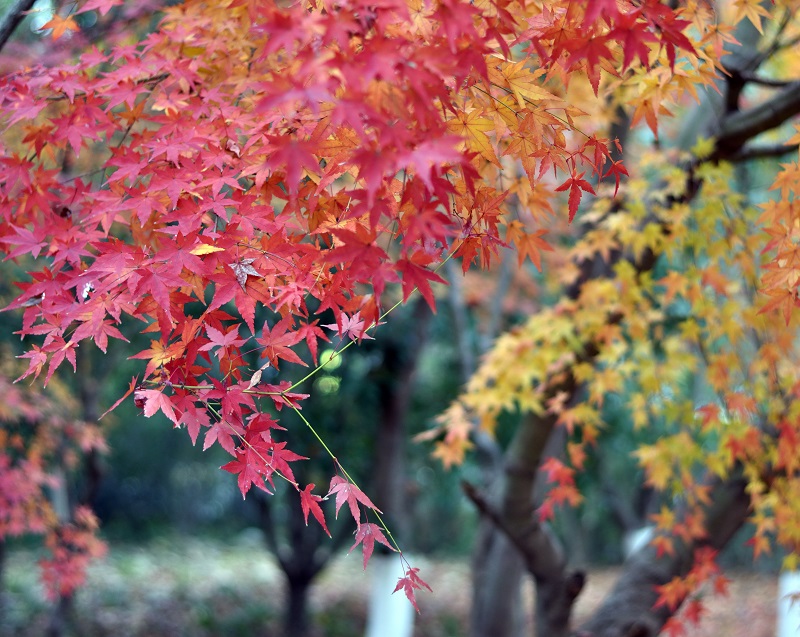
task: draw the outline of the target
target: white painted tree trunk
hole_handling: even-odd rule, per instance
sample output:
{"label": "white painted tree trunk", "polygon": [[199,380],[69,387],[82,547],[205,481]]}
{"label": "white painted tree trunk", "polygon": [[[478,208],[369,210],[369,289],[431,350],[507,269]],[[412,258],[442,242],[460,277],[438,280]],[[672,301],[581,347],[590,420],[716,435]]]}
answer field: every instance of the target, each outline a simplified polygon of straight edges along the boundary
{"label": "white painted tree trunk", "polygon": [[[789,571],[780,573],[778,592],[777,625],[776,637],[800,637],[800,571]],[[798,596],[797,600],[792,596]]]}
{"label": "white painted tree trunk", "polygon": [[403,592],[399,591],[393,594],[397,581],[403,574],[400,558],[396,555],[380,555],[374,554],[369,563],[369,569],[371,573],[371,592],[366,633],[366,637],[412,637],[415,611]]}

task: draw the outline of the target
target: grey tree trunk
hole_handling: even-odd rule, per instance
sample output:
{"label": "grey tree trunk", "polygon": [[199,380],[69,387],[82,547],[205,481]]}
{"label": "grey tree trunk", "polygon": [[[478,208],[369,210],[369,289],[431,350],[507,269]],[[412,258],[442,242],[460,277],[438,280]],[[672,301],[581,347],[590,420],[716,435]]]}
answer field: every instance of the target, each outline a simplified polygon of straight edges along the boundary
{"label": "grey tree trunk", "polygon": [[485,635],[496,635],[514,637],[521,637],[525,630],[525,618],[523,613],[521,584],[525,573],[524,564],[517,550],[505,534],[499,531],[491,521],[482,518],[474,551],[472,571],[473,593],[470,615],[470,637],[481,637]]}

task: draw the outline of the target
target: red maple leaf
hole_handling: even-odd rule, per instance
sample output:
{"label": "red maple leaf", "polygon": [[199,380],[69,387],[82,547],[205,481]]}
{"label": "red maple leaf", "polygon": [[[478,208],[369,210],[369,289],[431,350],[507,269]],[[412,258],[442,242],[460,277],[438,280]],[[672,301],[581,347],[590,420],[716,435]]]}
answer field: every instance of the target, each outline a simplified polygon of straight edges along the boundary
{"label": "red maple leaf", "polygon": [[309,513],[311,513],[321,526],[329,537],[331,536],[326,524],[324,514],[319,504],[324,498],[312,493],[316,484],[312,483],[306,486],[300,493],[301,505],[307,527]]}
{"label": "red maple leaf", "polygon": [[435,299],[430,285],[430,281],[447,284],[445,280],[437,274],[425,267],[434,261],[434,257],[419,251],[407,258],[400,259],[397,263],[397,269],[402,275],[402,282],[403,298],[405,302],[415,289],[419,290],[431,309],[435,312]]}
{"label": "red maple leaf", "polygon": [[382,513],[361,490],[361,489],[351,482],[339,476],[334,476],[331,481],[329,491],[326,498],[336,493],[336,515],[337,519],[340,508],[346,501],[352,516],[356,523],[360,525],[360,516],[359,503],[380,513]]}
{"label": "red maple leaf", "polygon": [[261,456],[257,452],[251,449],[237,451],[237,459],[222,466],[220,468],[231,473],[237,475],[237,484],[244,499],[253,484],[254,485],[267,493],[271,493],[267,488],[264,477],[264,462]]}
{"label": "red maple leaf", "polygon": [[374,340],[373,337],[367,334],[366,330],[372,326],[365,326],[365,322],[360,316],[360,311],[349,317],[343,312],[338,317],[339,324],[326,324],[322,326],[337,331],[340,336],[346,336],[351,340],[364,340],[362,339]]}
{"label": "red maple leaf", "polygon": [[403,577],[399,578],[396,586],[393,592],[394,593],[402,589],[408,599],[419,613],[419,608],[416,601],[415,591],[424,588],[431,592],[433,591],[428,584],[418,576],[419,568],[408,568]]}
{"label": "red maple leaf", "polygon": [[145,389],[137,389],[134,394],[135,400],[139,401],[143,401],[143,409],[145,417],[150,417],[161,410],[176,426],[179,424],[169,396],[165,395],[162,390],[156,389],[151,390]]}
{"label": "red maple leaf", "polygon": [[583,191],[595,194],[594,189],[590,183],[583,179],[585,172],[578,174],[573,170],[571,177],[555,189],[557,191],[565,191],[569,190],[568,206],[569,216],[569,221],[572,222],[577,211],[580,203]]}
{"label": "red maple leaf", "polygon": [[290,348],[301,340],[303,336],[295,331],[290,330],[292,322],[292,316],[287,316],[273,325],[271,330],[265,321],[260,338],[256,336],[256,341],[263,346],[262,358],[266,357],[275,368],[279,367],[278,361],[280,359],[306,366],[306,363]]}
{"label": "red maple leaf", "polygon": [[350,549],[350,553],[360,544],[362,544],[363,560],[363,567],[365,570],[374,549],[374,545],[376,541],[387,547],[392,551],[396,550],[389,542],[378,525],[373,523],[364,523],[359,525],[356,531],[354,544]]}
{"label": "red maple leaf", "polygon": [[[217,441],[230,455],[236,455],[236,445],[238,441],[238,436],[243,435],[244,431],[240,426],[229,423],[217,421],[212,424],[206,434],[204,440],[203,450],[205,451]],[[233,438],[236,434],[236,439]]]}
{"label": "red maple leaf", "polygon": [[216,355],[219,359],[228,347],[239,347],[245,343],[247,339],[238,338],[238,333],[240,326],[237,324],[230,327],[226,333],[222,332],[206,324],[206,331],[211,342],[200,347],[198,351],[208,351],[216,347],[220,348],[216,350]]}

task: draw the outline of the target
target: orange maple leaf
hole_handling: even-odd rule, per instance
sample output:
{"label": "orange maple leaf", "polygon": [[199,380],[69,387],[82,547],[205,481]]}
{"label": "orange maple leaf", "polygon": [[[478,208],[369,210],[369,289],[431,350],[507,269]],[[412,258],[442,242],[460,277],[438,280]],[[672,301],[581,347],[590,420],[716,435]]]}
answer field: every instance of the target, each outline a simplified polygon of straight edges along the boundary
{"label": "orange maple leaf", "polygon": [[80,28],[71,15],[64,18],[55,13],[52,18],[41,27],[42,31],[49,29],[52,29],[52,34],[53,40],[57,40],[64,35],[65,31],[79,31]]}

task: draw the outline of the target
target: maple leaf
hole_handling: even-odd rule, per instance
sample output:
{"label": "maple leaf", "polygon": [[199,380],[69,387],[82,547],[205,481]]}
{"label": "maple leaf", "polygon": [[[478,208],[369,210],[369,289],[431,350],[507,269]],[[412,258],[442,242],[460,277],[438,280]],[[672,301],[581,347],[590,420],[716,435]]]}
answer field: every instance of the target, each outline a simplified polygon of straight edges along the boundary
{"label": "maple leaf", "polygon": [[168,345],[160,341],[152,340],[150,348],[130,357],[132,359],[144,359],[148,361],[145,373],[145,377],[151,374],[157,369],[181,356],[186,346],[179,341]]}
{"label": "maple leaf", "polygon": [[600,70],[601,61],[611,59],[612,54],[608,47],[609,36],[577,38],[571,39],[565,48],[569,54],[566,63],[569,68],[576,67],[579,62],[584,62],[587,70],[587,75],[596,96],[599,92]]}
{"label": "maple leaf", "polygon": [[194,446],[195,445],[200,431],[202,427],[211,427],[210,418],[206,409],[199,407],[194,404],[190,404],[184,408],[179,423],[185,426]]}
{"label": "maple leaf", "polygon": [[496,129],[494,123],[490,120],[481,116],[481,112],[476,109],[468,113],[464,112],[458,113],[455,119],[448,122],[448,129],[457,134],[466,138],[467,148],[478,153],[496,166],[501,166],[486,132]]}
{"label": "maple leaf", "polygon": [[629,176],[629,174],[626,168],[623,164],[622,160],[615,161],[612,161],[610,166],[602,175],[604,179],[612,175],[614,176],[615,184],[614,197],[616,197],[619,190],[621,178],[622,175]]}
{"label": "maple leaf", "polygon": [[776,309],[780,308],[786,325],[788,326],[790,322],[793,308],[800,305],[796,289],[774,289],[763,291],[773,298],[762,306],[758,313],[766,313]]}
{"label": "maple leaf", "polygon": [[329,537],[331,536],[326,524],[324,514],[319,504],[324,498],[312,493],[316,484],[312,483],[307,485],[304,489],[300,491],[301,505],[307,527],[309,513],[311,513],[321,526]]}
{"label": "maple leaf", "polygon": [[79,31],[80,28],[71,14],[65,18],[55,13],[51,19],[40,27],[41,31],[52,29],[52,34],[53,40],[57,40],[64,35],[65,31]]}
{"label": "maple leaf", "polygon": [[360,516],[359,503],[380,513],[382,513],[360,489],[354,484],[339,476],[334,476],[331,480],[329,491],[325,497],[327,498],[336,493],[336,518],[343,504],[347,503],[352,516],[356,523],[360,524]]}
{"label": "maple leaf", "polygon": [[146,389],[137,389],[134,393],[135,400],[143,402],[143,411],[145,417],[150,417],[160,411],[177,426],[179,423],[174,410],[170,397],[157,389],[150,390]]}
{"label": "maple leaf", "polygon": [[573,170],[572,176],[555,189],[557,192],[569,190],[568,206],[569,214],[569,222],[572,222],[577,211],[584,191],[592,194],[596,194],[591,184],[582,178],[585,173],[576,174]]}
{"label": "maple leaf", "polygon": [[244,499],[251,487],[253,485],[267,493],[271,493],[265,483],[264,475],[265,471],[265,461],[259,452],[251,448],[236,451],[236,460],[230,462],[220,467],[221,469],[237,475],[237,483]]}
{"label": "maple leaf", "polygon": [[246,290],[246,285],[248,276],[262,277],[262,276],[252,265],[256,259],[254,258],[243,258],[229,265],[234,273],[237,281],[243,290]]}
{"label": "maple leaf", "polygon": [[420,612],[419,608],[416,601],[415,590],[421,590],[424,586],[429,592],[433,592],[429,585],[418,576],[419,568],[408,568],[403,577],[399,578],[393,593],[395,593],[402,589],[406,596],[418,613]]}
{"label": "maple leaf", "polygon": [[211,342],[200,347],[198,351],[208,351],[216,347],[219,348],[216,352],[217,357],[221,358],[225,350],[230,347],[239,347],[245,343],[247,339],[238,338],[238,333],[240,326],[238,324],[230,327],[226,333],[222,332],[206,324],[206,332]]}
{"label": "maple leaf", "polygon": [[48,354],[36,345],[32,345],[32,349],[16,358],[20,358],[29,359],[29,365],[25,372],[14,381],[16,383],[32,374],[35,380],[39,375],[48,361]]}
{"label": "maple leaf", "polygon": [[371,326],[365,326],[365,322],[360,316],[360,311],[349,317],[343,312],[339,315],[339,324],[326,324],[322,326],[336,331],[341,336],[346,336],[351,340],[373,340],[375,339],[366,332]]}
{"label": "maple leaf", "polygon": [[675,576],[670,582],[655,587],[658,593],[658,597],[653,608],[657,608],[664,606],[671,611],[674,611],[683,601],[690,592],[690,588],[685,578]]}
{"label": "maple leaf", "polygon": [[553,251],[553,247],[540,237],[548,232],[545,230],[539,230],[533,233],[526,232],[522,223],[517,220],[513,220],[507,225],[506,242],[516,245],[518,254],[518,265],[521,266],[527,256],[541,273],[541,251]]}
{"label": "maple leaf", "polygon": [[138,379],[135,375],[131,380],[128,388],[126,392],[106,410],[103,414],[99,416],[98,420],[100,420],[106,415],[112,411],[123,402],[126,398],[132,394],[137,386]]}
{"label": "maple leaf", "polygon": [[366,569],[369,560],[374,550],[374,545],[376,541],[393,551],[397,551],[390,543],[385,536],[382,530],[377,524],[371,523],[359,523],[355,536],[355,542],[348,552],[352,552],[359,544],[362,544],[363,560],[363,568]]}
{"label": "maple leaf", "polygon": [[430,285],[431,281],[447,284],[445,280],[437,274],[424,267],[432,261],[432,257],[421,252],[416,252],[409,258],[404,258],[397,261],[396,267],[402,274],[402,282],[403,298],[406,302],[414,290],[418,289],[432,311],[436,311],[434,295]]}
{"label": "maple leaf", "polygon": [[279,367],[278,361],[280,359],[306,366],[306,363],[290,348],[302,339],[302,335],[295,331],[291,331],[292,316],[286,316],[269,328],[268,322],[264,323],[261,336],[257,336],[255,340],[263,347],[262,358],[266,357],[275,368]]}
{"label": "maple leaf", "polygon": [[706,607],[701,598],[695,597],[686,603],[682,610],[682,616],[689,622],[696,625],[699,624],[701,619],[706,613]]}

